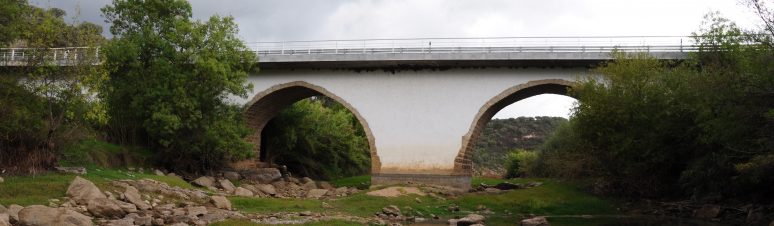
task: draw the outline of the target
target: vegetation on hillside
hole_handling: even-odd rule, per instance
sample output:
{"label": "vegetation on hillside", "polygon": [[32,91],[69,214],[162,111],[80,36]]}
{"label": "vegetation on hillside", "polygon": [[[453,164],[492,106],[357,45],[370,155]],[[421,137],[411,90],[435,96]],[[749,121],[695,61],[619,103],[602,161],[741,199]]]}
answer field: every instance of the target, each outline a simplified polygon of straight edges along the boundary
{"label": "vegetation on hillside", "polygon": [[560,125],[568,120],[560,117],[517,117],[519,118],[499,119],[493,119],[487,123],[481,134],[476,142],[474,147],[473,160],[474,171],[475,175],[502,176],[506,175],[506,160],[509,153],[518,149],[529,150],[537,150],[540,146],[555,130]]}
{"label": "vegetation on hillside", "polygon": [[261,160],[272,163],[287,165],[290,171],[299,175],[322,179],[332,179],[365,174],[369,173],[371,164],[368,140],[362,127],[355,116],[341,104],[327,97],[314,97],[299,101],[284,110],[267,125],[264,132]]}
{"label": "vegetation on hillside", "polygon": [[[774,51],[771,36],[759,35],[758,31],[744,32],[733,23],[714,14],[709,14],[701,30],[694,35],[701,48],[688,61],[668,62],[654,59],[646,54],[614,53],[616,59],[595,69],[601,77],[587,77],[571,90],[579,100],[569,124],[560,128],[542,149],[536,171],[552,176],[593,178],[596,182],[593,187],[600,192],[632,197],[703,197],[740,198],[766,203],[774,200],[771,190],[774,185]],[[768,13],[760,16],[774,21],[774,14]],[[774,30],[767,30],[766,33],[774,34]]]}

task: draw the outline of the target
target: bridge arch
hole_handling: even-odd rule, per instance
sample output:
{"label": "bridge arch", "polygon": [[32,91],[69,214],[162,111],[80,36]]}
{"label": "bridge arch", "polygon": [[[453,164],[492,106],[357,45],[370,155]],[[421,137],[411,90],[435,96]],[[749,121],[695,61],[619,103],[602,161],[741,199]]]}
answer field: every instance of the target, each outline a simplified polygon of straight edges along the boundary
{"label": "bridge arch", "polygon": [[487,101],[479,110],[470,126],[468,131],[462,138],[462,145],[455,159],[454,165],[453,174],[469,176],[473,175],[472,161],[473,151],[475,143],[489,120],[498,112],[507,106],[518,101],[534,96],[542,94],[556,94],[569,96],[568,90],[573,84],[573,82],[561,79],[548,79],[544,80],[535,80],[512,87],[504,91]]}
{"label": "bridge arch", "polygon": [[367,122],[357,110],[357,109],[340,97],[322,87],[303,81],[294,81],[273,86],[263,91],[256,94],[250,101],[245,104],[245,111],[244,116],[248,125],[254,132],[246,138],[253,144],[256,156],[260,156],[261,144],[261,133],[268,122],[277,115],[283,109],[300,100],[314,96],[326,96],[338,102],[354,114],[364,130],[368,141],[371,159],[371,174],[379,173],[381,165],[377,152],[375,144],[375,139]]}

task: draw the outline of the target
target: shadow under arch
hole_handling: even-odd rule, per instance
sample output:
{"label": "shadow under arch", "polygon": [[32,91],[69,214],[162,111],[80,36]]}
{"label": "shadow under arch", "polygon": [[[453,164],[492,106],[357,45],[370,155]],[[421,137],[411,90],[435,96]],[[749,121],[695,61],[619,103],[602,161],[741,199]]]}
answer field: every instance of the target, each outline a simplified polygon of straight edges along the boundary
{"label": "shadow under arch", "polygon": [[453,174],[469,176],[473,175],[472,162],[473,149],[478,138],[488,121],[498,112],[507,106],[518,101],[534,96],[542,94],[556,94],[570,96],[568,92],[570,88],[575,82],[559,79],[547,79],[545,80],[535,80],[512,87],[502,92],[485,103],[480,109],[473,120],[468,131],[462,138],[462,145],[455,160]]}
{"label": "shadow under arch", "polygon": [[261,132],[269,121],[277,115],[283,109],[300,100],[314,96],[326,96],[338,102],[354,114],[363,128],[368,141],[371,159],[371,174],[378,174],[381,167],[375,144],[375,139],[367,122],[357,110],[342,98],[319,86],[302,81],[294,81],[273,86],[257,94],[248,102],[244,105],[246,106],[244,116],[249,127],[253,129],[253,133],[247,137],[247,140],[253,144],[255,155],[260,157]]}

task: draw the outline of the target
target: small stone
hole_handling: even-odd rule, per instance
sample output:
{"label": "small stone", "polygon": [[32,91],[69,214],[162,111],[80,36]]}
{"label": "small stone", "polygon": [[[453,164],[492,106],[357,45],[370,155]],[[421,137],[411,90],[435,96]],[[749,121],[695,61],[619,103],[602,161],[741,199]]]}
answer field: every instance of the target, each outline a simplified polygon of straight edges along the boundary
{"label": "small stone", "polygon": [[211,203],[213,203],[214,204],[216,208],[228,210],[230,210],[232,209],[230,201],[226,198],[222,196],[212,196],[211,199]]}
{"label": "small stone", "polygon": [[413,200],[415,200],[415,202],[420,203],[422,203],[421,199],[417,197]]}
{"label": "small stone", "polygon": [[483,222],[485,219],[485,217],[481,215],[475,214],[468,214],[467,216],[458,220],[458,224],[468,225],[471,224],[475,224]]}
{"label": "small stone", "polygon": [[135,225],[145,226],[149,226],[153,225],[153,218],[150,216],[146,216],[142,217],[138,217],[134,218],[134,221]]}
{"label": "small stone", "polygon": [[87,173],[87,172],[86,168],[82,167],[54,167],[58,172],[65,173],[71,173],[83,175]]}
{"label": "small stone", "polygon": [[1,176],[0,178],[0,183],[3,183],[4,181],[4,180]]}
{"label": "small stone", "polygon": [[316,198],[318,199],[322,197],[329,192],[325,189],[312,189],[306,194],[306,198]]}
{"label": "small stone", "polygon": [[322,202],[321,205],[321,207],[325,209],[329,209],[334,208],[333,206],[325,202]]}
{"label": "small stone", "polygon": [[157,218],[153,220],[152,223],[155,226],[161,226],[165,225],[164,219],[160,218]]}
{"label": "small stone", "polygon": [[235,187],[228,179],[222,179],[218,181],[221,188],[222,188],[228,193],[232,193],[234,192],[236,188]]}
{"label": "small stone", "polygon": [[302,212],[301,213],[300,211],[299,216],[311,216],[312,214],[312,212],[310,211],[304,211]]}
{"label": "small stone", "polygon": [[393,205],[389,205],[389,206],[383,208],[382,211],[383,213],[388,215],[397,216],[401,215],[401,211],[400,210],[397,206]]}
{"label": "small stone", "polygon": [[489,209],[484,205],[479,204],[476,208],[476,210],[481,211]]}
{"label": "small stone", "polygon": [[447,209],[450,212],[456,212],[460,211],[459,206],[455,204],[452,204],[448,206]]}
{"label": "small stone", "polygon": [[549,224],[546,218],[544,217],[532,217],[534,218],[525,219],[521,221],[521,226],[548,226]]}
{"label": "small stone", "polygon": [[161,171],[157,169],[154,170],[154,174],[156,174],[158,176],[165,176],[164,172]]}
{"label": "small stone", "polygon": [[203,187],[212,187],[214,184],[214,178],[206,176],[203,176],[191,181],[192,184]]}
{"label": "small stone", "polygon": [[257,189],[258,189],[262,192],[269,195],[274,195],[276,194],[276,190],[274,186],[270,184],[259,184],[261,185],[256,185]]}

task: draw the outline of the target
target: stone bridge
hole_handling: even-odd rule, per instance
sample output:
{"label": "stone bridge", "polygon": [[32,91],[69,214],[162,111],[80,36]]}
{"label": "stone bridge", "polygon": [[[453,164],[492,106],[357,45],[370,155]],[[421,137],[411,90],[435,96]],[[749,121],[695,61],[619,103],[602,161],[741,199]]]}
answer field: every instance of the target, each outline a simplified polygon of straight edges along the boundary
{"label": "stone bridge", "polygon": [[611,51],[618,49],[630,52],[646,52],[659,59],[676,60],[685,58],[690,46],[682,45],[686,38],[678,37],[598,37],[593,38],[547,38],[440,39],[358,40],[254,43],[259,57],[260,72],[250,75],[249,80],[254,86],[254,92],[248,100],[237,100],[245,103],[247,121],[256,132],[248,138],[256,145],[256,152],[260,152],[261,131],[270,119],[282,109],[299,100],[313,96],[323,95],[338,101],[356,115],[368,137],[372,161],[372,184],[407,183],[436,184],[468,189],[472,173],[471,159],[474,144],[482,129],[495,113],[514,102],[540,94],[566,94],[573,82],[589,73],[589,69],[611,58]]}
{"label": "stone bridge", "polygon": [[[469,189],[472,172],[471,159],[473,146],[482,129],[495,113],[512,103],[539,94],[567,94],[568,87],[576,80],[589,74],[589,69],[611,58],[611,51],[645,52],[657,58],[667,60],[681,60],[697,48],[689,37],[664,36],[624,37],[555,37],[396,39],[345,40],[245,43],[258,54],[260,72],[251,74],[248,81],[255,86],[248,99],[232,99],[245,105],[247,122],[255,131],[248,139],[255,144],[255,152],[260,156],[261,132],[266,124],[284,108],[304,98],[322,95],[335,99],[356,115],[367,135],[372,161],[372,184],[407,183],[422,183],[443,185]],[[47,57],[62,66],[91,54],[99,58],[99,50],[92,48],[53,48]],[[0,66],[24,66],[25,59],[37,51],[26,49],[0,49]]]}

